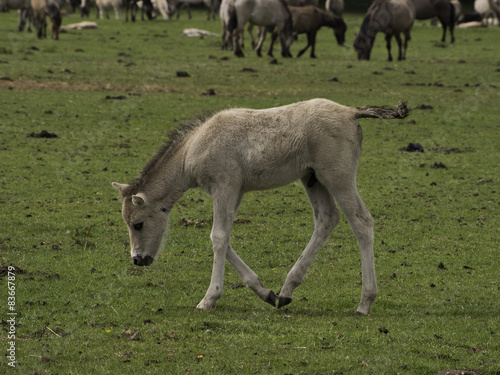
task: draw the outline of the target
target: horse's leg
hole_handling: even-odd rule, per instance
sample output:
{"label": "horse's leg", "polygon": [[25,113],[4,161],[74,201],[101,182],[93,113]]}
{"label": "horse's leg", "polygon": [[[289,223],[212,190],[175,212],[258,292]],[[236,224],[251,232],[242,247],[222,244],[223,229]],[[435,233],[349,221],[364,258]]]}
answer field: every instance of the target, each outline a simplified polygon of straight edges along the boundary
{"label": "horse's leg", "polygon": [[261,52],[263,43],[266,37],[267,31],[268,30],[264,27],[259,27],[258,40],[257,44],[255,48],[256,53],[258,57],[262,57]]}
{"label": "horse's leg", "polygon": [[31,8],[29,8],[26,10],[26,14],[28,25],[27,30],[28,32],[32,32],[31,26],[33,22],[33,12]]}
{"label": "horse's leg", "polygon": [[227,251],[227,259],[247,286],[253,291],[264,301],[274,306],[276,302],[276,296],[274,292],[264,287],[259,279],[258,275],[245,264],[234,251],[230,245]]}
{"label": "horse's leg", "polygon": [[232,42],[233,48],[233,53],[238,57],[244,57],[244,55],[241,49],[240,42],[239,43],[240,35],[243,35],[243,29],[238,27],[232,31],[232,36],[233,44]]}
{"label": "horse's leg", "polygon": [[223,24],[222,38],[221,49],[222,50],[227,50],[228,46],[228,44],[227,40],[229,31],[228,32],[227,24]]}
{"label": "horse's leg", "polygon": [[[254,24],[250,22],[249,21],[247,28],[247,33],[248,33],[251,44],[251,48],[255,50],[256,45],[255,40],[253,36],[253,30]],[[242,37],[242,46],[244,49],[244,42]],[[260,28],[257,29],[259,30],[258,32],[260,33]]]}
{"label": "horse's leg", "polygon": [[230,237],[231,229],[236,212],[242,197],[240,191],[223,190],[220,194],[214,195],[213,199],[214,213],[213,225],[211,235],[212,244],[214,253],[212,275],[209,287],[202,301],[197,305],[196,309],[206,310],[212,308],[217,299],[221,298],[223,291],[223,286],[225,263],[228,250],[230,247]]}
{"label": "horse's leg", "polygon": [[288,47],[286,45],[286,34],[284,31],[285,28],[283,24],[282,26],[277,28],[278,34],[280,39],[281,49],[281,53],[282,57],[287,58],[292,56],[290,52]]}
{"label": "horse's leg", "polygon": [[393,59],[391,53],[391,45],[392,33],[388,32],[387,32],[385,36],[386,43],[386,47],[388,51],[388,61],[393,61]]}
{"label": "horse's leg", "polygon": [[444,22],[440,19],[442,26],[443,31],[442,36],[441,42],[445,42],[446,35],[446,31],[447,27],[446,23]]}
{"label": "horse's leg", "polygon": [[455,40],[454,35],[454,27],[456,22],[455,17],[455,7],[454,5],[450,3],[450,4],[449,25],[451,38],[451,43],[454,43]]}
{"label": "horse's leg", "polygon": [[315,51],[315,42],[316,38],[317,30],[311,33],[311,35],[308,34],[309,44],[311,44],[311,52],[310,57],[312,58],[316,58]]}
{"label": "horse's leg", "polygon": [[404,32],[405,39],[404,37],[404,50],[403,59],[407,60],[406,59],[406,55],[408,46],[408,43],[411,39],[410,30],[409,29]]}
{"label": "horse's leg", "polygon": [[[449,26],[451,38],[451,43],[455,42],[454,41],[454,16],[455,15],[451,16],[448,18],[453,18],[453,22],[451,22],[445,18],[443,17],[438,17],[443,29],[443,32],[441,41],[444,42],[445,42],[446,36],[446,31],[448,26]],[[453,10],[452,10],[453,12],[455,11]]]}
{"label": "horse's leg", "polygon": [[24,30],[26,22],[27,14],[27,9],[25,8],[18,10],[19,16],[18,31],[22,32]]}
{"label": "horse's leg", "polygon": [[313,234],[308,244],[295,264],[289,272],[283,287],[279,293],[279,300],[278,307],[283,307],[291,302],[293,292],[301,283],[310,265],[318,252],[333,230],[340,220],[340,214],[330,193],[325,186],[318,181],[310,182],[315,178],[312,174],[301,180],[305,188],[308,198],[313,210],[315,221],[315,225]]}
{"label": "horse's leg", "polygon": [[[335,176],[331,185],[331,192],[350,224],[352,230],[355,235],[360,247],[361,257],[362,279],[362,289],[361,300],[356,313],[367,315],[377,295],[377,289],[374,260],[373,243],[373,219],[369,212],[366,208],[356,188],[355,173],[347,173],[340,176]],[[353,168],[354,172],[357,169]]]}
{"label": "horse's leg", "polygon": [[394,35],[398,45],[398,61],[405,60],[405,49],[404,51],[400,33],[399,32]]}
{"label": "horse's leg", "polygon": [[268,56],[273,57],[273,52],[274,44],[278,36],[278,34],[276,30],[273,30],[271,34],[270,47],[269,45],[268,52]]}
{"label": "horse's leg", "polygon": [[[307,33],[307,38],[308,42],[306,46],[301,50],[299,52],[297,56],[298,57],[299,57],[311,46],[311,42],[310,33]],[[314,57],[312,56],[313,52],[311,52],[311,57]]]}

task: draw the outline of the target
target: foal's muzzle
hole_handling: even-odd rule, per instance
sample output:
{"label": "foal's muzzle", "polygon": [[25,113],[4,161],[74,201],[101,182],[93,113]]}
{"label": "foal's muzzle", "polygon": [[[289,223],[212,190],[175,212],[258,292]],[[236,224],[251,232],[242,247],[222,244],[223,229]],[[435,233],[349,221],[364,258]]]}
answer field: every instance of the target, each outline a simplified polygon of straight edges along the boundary
{"label": "foal's muzzle", "polygon": [[141,256],[135,256],[132,258],[133,260],[134,265],[141,266],[148,266],[152,264],[154,260],[154,258],[148,255],[148,256],[143,257]]}

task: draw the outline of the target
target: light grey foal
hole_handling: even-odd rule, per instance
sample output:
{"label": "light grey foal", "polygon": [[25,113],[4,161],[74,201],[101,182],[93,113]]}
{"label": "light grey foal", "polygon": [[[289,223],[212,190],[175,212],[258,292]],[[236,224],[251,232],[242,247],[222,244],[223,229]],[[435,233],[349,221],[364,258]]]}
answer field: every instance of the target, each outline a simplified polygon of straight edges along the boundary
{"label": "light grey foal", "polygon": [[[281,107],[259,110],[235,108],[222,111],[203,122],[177,130],[175,134],[145,166],[140,176],[129,185],[116,183],[111,184],[121,193],[123,218],[128,227],[134,265],[149,266],[158,255],[168,223],[169,214],[176,201],[190,188],[198,186],[213,197],[214,216],[211,237],[214,254],[211,282],[205,296],[197,306],[198,309],[210,309],[222,294],[225,263],[226,258],[249,288],[263,300],[275,306],[278,297],[278,308],[291,303],[293,292],[301,283],[313,259],[340,220],[340,214],[335,204],[335,200],[348,219],[361,249],[362,277],[362,296],[356,313],[368,314],[377,293],[373,248],[373,220],[357,192],[356,175],[362,145],[362,130],[357,119],[369,117],[383,119],[404,118],[410,113],[403,101],[395,109],[371,106],[357,108],[345,106],[323,99],[314,99]],[[285,185],[297,179],[301,180],[313,209],[315,224],[313,235],[302,254],[288,274],[285,283],[277,297],[273,291],[264,287],[256,274],[235,253],[230,244],[231,227],[245,192],[272,188]]]}

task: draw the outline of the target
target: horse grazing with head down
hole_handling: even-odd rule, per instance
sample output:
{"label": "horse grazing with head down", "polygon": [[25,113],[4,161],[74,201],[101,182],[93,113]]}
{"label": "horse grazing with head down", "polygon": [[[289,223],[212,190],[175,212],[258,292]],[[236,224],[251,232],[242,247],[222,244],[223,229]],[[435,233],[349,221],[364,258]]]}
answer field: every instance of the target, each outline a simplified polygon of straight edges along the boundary
{"label": "horse grazing with head down", "polygon": [[339,46],[344,46],[345,38],[347,27],[342,18],[336,16],[332,13],[325,11],[313,6],[297,7],[290,6],[289,8],[292,15],[293,23],[293,29],[297,34],[301,34],[305,33],[307,35],[308,43],[297,55],[299,58],[310,46],[311,48],[310,58],[316,58],[315,51],[316,35],[320,28],[324,26],[332,28],[336,39]]}
{"label": "horse grazing with head down", "polygon": [[[391,40],[393,36],[395,37],[399,48],[398,60],[404,60],[406,57],[406,53],[408,42],[411,38],[410,33],[412,27],[415,19],[415,9],[412,0],[375,0],[368,10],[362,23],[360,31],[355,38],[354,45],[359,60],[369,60],[374,41],[377,33],[381,32],[385,33],[386,45],[388,52],[388,60],[392,62],[391,47]],[[401,32],[405,35],[404,45],[402,45]]]}
{"label": "horse grazing with head down", "polygon": [[[122,216],[128,228],[133,262],[139,266],[149,266],[156,258],[162,245],[170,213],[174,205],[188,189],[198,186],[213,197],[213,226],[211,234],[214,255],[211,282],[205,296],[197,306],[198,309],[210,309],[222,294],[226,258],[248,287],[267,303],[281,307],[291,303],[293,290],[300,285],[313,259],[340,220],[340,213],[336,206],[336,201],[349,221],[361,249],[362,293],[357,313],[367,315],[377,294],[373,247],[373,220],[358,194],[356,186],[356,173],[361,152],[362,130],[357,119],[369,117],[387,119],[408,117],[409,111],[403,101],[395,109],[371,106],[355,108],[341,105],[325,99],[314,99],[280,107],[260,110],[238,108],[221,111],[204,121],[176,131],[175,135],[145,166],[140,176],[130,184],[111,183],[120,193],[122,204]],[[302,182],[313,210],[315,223],[313,235],[305,249],[289,273],[278,297],[272,290],[265,288],[254,271],[243,262],[231,247],[230,235],[234,219],[244,194],[249,191],[275,188],[292,182],[298,179]]]}

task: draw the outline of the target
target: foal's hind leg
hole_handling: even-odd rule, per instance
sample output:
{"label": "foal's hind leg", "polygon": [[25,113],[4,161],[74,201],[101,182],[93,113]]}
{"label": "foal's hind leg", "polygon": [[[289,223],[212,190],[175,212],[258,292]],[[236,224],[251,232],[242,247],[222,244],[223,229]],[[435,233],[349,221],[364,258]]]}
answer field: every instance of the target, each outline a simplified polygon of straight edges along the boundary
{"label": "foal's hind leg", "polygon": [[288,274],[284,285],[279,294],[279,301],[278,308],[282,307],[288,304],[292,301],[292,293],[301,283],[311,263],[322,246],[340,220],[340,214],[329,191],[317,180],[309,183],[313,177],[309,176],[301,180],[305,188],[310,203],[313,209],[315,221],[315,225],[313,234],[307,246],[297,261]]}
{"label": "foal's hind leg", "polygon": [[377,288],[374,262],[373,243],[373,221],[372,217],[364,205],[356,188],[355,176],[344,176],[337,178],[335,183],[332,184],[331,190],[334,197],[344,214],[347,218],[359,244],[361,253],[362,281],[362,293],[361,300],[356,313],[367,315],[377,295]]}

